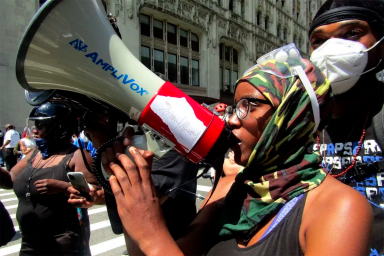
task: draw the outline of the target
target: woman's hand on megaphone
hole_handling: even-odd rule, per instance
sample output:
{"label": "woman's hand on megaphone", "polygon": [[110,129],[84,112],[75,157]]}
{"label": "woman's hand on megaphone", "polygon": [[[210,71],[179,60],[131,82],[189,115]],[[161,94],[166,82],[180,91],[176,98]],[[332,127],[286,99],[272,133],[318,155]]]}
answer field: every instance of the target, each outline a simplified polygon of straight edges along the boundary
{"label": "woman's hand on megaphone", "polygon": [[113,173],[109,180],[116,200],[118,212],[124,227],[128,234],[135,242],[145,254],[151,254],[153,244],[160,245],[156,242],[166,237],[173,241],[168,231],[162,212],[160,205],[160,201],[156,194],[156,190],[152,182],[151,175],[151,169],[153,157],[153,152],[142,150],[131,146],[129,151],[133,158],[134,162],[126,154],[116,154],[115,158],[117,162],[109,162],[109,166]]}

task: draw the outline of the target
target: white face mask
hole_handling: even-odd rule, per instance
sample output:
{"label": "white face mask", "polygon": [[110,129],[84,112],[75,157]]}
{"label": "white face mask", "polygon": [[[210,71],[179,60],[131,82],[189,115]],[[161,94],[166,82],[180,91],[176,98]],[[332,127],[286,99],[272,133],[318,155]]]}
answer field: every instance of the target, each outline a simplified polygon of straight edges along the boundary
{"label": "white face mask", "polygon": [[332,38],[328,40],[313,52],[310,59],[327,77],[330,81],[333,92],[335,95],[344,93],[353,87],[357,82],[362,74],[366,73],[376,68],[376,67],[363,72],[366,67],[368,60],[368,54],[367,52],[373,48],[383,40],[383,36],[375,45],[368,49],[361,43],[354,41],[336,38]]}

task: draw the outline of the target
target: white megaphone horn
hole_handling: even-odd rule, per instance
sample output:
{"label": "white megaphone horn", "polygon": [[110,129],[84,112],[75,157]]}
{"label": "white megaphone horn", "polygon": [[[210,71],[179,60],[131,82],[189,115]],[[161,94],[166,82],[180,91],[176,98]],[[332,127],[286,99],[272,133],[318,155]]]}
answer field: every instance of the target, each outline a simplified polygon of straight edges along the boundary
{"label": "white megaphone horn", "polygon": [[108,20],[100,0],[48,0],[39,10],[29,25],[22,40],[17,58],[16,69],[17,78],[22,87],[29,91],[37,91],[54,89],[82,94],[98,99],[123,112],[153,134],[155,139],[174,148],[188,159],[195,163],[212,158],[210,151],[225,151],[228,147],[228,139],[233,135],[225,126],[225,122],[170,83],[165,82],[136,59],[116,34]]}

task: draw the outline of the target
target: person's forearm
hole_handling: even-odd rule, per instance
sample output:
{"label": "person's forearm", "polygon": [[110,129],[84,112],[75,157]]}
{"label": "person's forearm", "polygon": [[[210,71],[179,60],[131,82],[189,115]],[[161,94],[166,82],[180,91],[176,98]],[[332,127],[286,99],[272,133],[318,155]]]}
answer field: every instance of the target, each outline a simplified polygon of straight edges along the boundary
{"label": "person's forearm", "polygon": [[7,189],[11,189],[13,188],[13,184],[10,173],[6,170],[4,168],[0,167],[0,188]]}
{"label": "person's forearm", "polygon": [[63,181],[57,180],[55,181],[59,183],[58,184],[57,186],[59,187],[60,192],[65,194],[66,192],[67,194],[67,189],[72,185],[70,184],[72,183]]}
{"label": "person's forearm", "polygon": [[179,247],[175,241],[174,241],[167,228],[163,229],[157,230],[155,235],[150,236],[150,238],[145,240],[146,241],[142,241],[139,245],[140,250],[146,255],[157,256],[170,255],[175,256],[179,256],[184,255],[184,254]]}
{"label": "person's forearm", "polygon": [[5,141],[4,143],[0,148],[1,149],[5,148],[10,142],[9,140]]}
{"label": "person's forearm", "polygon": [[97,193],[96,194],[94,203],[97,205],[104,205],[106,204],[105,199],[104,190],[99,190],[95,192]]}

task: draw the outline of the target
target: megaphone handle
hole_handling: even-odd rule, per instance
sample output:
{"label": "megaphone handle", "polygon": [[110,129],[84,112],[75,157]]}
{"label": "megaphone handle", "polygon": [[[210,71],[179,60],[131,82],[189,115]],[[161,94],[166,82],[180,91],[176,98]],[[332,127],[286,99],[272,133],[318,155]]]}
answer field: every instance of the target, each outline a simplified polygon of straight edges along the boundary
{"label": "megaphone handle", "polygon": [[123,226],[120,218],[118,214],[116,201],[114,195],[107,193],[105,193],[105,198],[108,215],[111,225],[112,231],[116,234],[122,234],[123,232]]}

